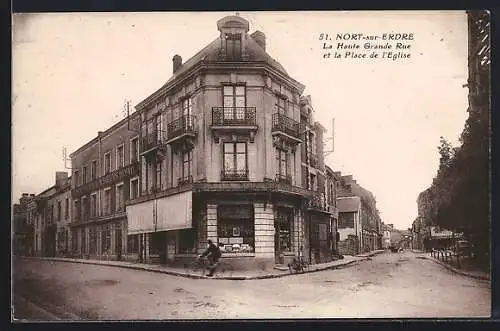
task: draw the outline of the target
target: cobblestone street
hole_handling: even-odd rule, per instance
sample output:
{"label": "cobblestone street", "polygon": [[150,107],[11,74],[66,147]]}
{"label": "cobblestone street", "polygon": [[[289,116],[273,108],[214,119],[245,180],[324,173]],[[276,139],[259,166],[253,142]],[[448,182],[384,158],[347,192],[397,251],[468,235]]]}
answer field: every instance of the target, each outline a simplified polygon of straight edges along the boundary
{"label": "cobblestone street", "polygon": [[[340,318],[359,317],[366,318],[447,317],[486,317],[490,315],[491,303],[490,283],[455,274],[432,261],[420,259],[417,253],[405,252],[401,253],[385,253],[345,268],[264,280],[243,280],[192,279],[148,272],[111,267],[38,260],[17,259],[14,264],[15,317],[19,319],[101,319],[205,319],[238,318]],[[44,317],[34,307],[42,308],[47,313]]]}

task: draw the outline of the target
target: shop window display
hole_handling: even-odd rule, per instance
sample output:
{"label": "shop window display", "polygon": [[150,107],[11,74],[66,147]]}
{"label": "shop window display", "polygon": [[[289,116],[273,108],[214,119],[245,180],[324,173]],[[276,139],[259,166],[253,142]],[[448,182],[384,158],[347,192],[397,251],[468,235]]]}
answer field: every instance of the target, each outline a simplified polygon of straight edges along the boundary
{"label": "shop window display", "polygon": [[224,253],[253,253],[255,246],[254,218],[252,205],[244,206],[219,206],[218,211],[218,240],[219,246]]}

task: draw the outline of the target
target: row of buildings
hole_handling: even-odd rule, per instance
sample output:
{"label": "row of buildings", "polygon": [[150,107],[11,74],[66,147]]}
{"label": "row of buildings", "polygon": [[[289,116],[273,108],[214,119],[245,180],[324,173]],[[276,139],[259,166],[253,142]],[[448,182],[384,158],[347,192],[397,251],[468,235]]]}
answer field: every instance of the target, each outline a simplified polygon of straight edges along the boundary
{"label": "row of buildings", "polygon": [[40,194],[23,196],[18,207],[23,213],[27,226],[23,231],[34,235],[16,235],[15,244],[31,254],[126,260],[175,265],[195,256],[205,249],[209,239],[220,244],[225,257],[233,257],[234,265],[268,267],[287,262],[301,250],[311,263],[327,262],[339,254],[355,254],[381,248],[381,224],[373,195],[350,176],[344,176],[325,165],[323,147],[324,127],[316,121],[310,96],[303,96],[305,86],[292,78],[280,64],[266,53],[266,36],[260,31],[249,34],[249,23],[240,16],[227,16],[217,22],[219,36],[184,63],[179,55],[173,57],[173,76],[160,88],[137,105],[134,112],[70,154],[72,174],[57,172],[55,185]]}

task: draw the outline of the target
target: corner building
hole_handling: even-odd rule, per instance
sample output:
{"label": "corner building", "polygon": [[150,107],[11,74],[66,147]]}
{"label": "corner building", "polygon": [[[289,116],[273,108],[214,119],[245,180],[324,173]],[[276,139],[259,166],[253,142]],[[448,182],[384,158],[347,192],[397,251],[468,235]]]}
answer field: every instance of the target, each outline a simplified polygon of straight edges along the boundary
{"label": "corner building", "polygon": [[260,30],[248,35],[249,23],[239,16],[228,16],[217,21],[219,36],[185,63],[179,55],[173,57],[173,76],[158,90],[136,106],[140,119],[140,194],[126,203],[129,237],[137,239],[139,260],[175,265],[193,258],[207,247],[208,239],[221,244],[224,258],[230,259],[235,268],[266,268],[287,262],[302,248],[307,259],[316,262],[331,259],[332,241],[332,218],[336,210],[326,197],[325,165],[323,159],[323,127],[313,120],[313,110],[310,98],[302,96],[304,86],[289,76],[283,67],[266,53],[266,37]]}

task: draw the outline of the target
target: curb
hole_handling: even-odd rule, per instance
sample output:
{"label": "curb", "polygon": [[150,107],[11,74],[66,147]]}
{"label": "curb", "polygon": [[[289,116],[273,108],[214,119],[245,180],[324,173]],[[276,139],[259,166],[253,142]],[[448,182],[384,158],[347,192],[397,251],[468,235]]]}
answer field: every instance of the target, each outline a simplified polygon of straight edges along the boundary
{"label": "curb", "polygon": [[180,277],[196,279],[230,280],[255,280],[279,278],[283,277],[328,270],[332,270],[353,265],[358,262],[367,260],[369,257],[364,257],[344,263],[335,265],[322,267],[313,270],[309,270],[299,273],[270,274],[257,276],[225,276],[213,278],[204,276],[159,269],[145,267],[134,265],[118,265],[95,262],[91,260],[86,261],[41,257],[22,257],[26,259],[34,259],[58,262],[76,263],[114,267],[137,270],[151,272],[161,273]]}
{"label": "curb", "polygon": [[431,260],[449,270],[455,273],[465,276],[481,280],[491,281],[491,278],[487,276],[484,276],[472,274],[455,268],[439,260],[432,257],[429,257],[424,255],[423,257],[427,260]]}
{"label": "curb", "polygon": [[375,256],[377,255],[385,252],[385,250],[376,250],[378,251],[371,252],[369,253],[356,255],[356,257],[362,257],[362,258]]}

